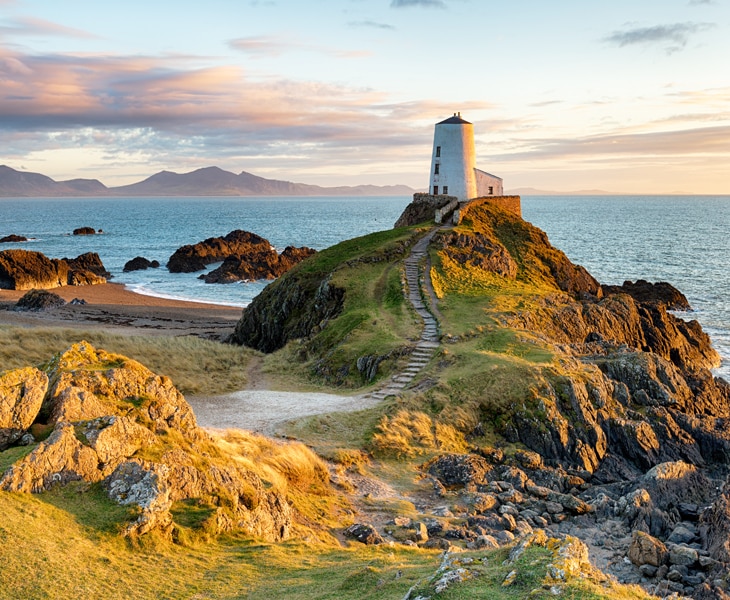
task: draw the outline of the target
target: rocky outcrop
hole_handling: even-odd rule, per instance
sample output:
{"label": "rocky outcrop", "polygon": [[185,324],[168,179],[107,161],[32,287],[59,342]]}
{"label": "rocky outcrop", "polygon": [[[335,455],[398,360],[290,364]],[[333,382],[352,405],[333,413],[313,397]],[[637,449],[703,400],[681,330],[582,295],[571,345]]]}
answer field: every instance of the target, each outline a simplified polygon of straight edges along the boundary
{"label": "rocky outcrop", "polygon": [[296,273],[284,282],[280,279],[266,287],[244,311],[242,317],[238,322],[229,342],[254,348],[263,352],[272,352],[283,347],[291,339],[307,337],[317,328],[322,328],[331,319],[335,317],[341,312],[344,301],[344,289],[332,285],[329,277],[321,279],[315,275]]}
{"label": "rocky outcrop", "polygon": [[104,283],[108,275],[97,253],[89,253],[81,255],[74,259],[50,259],[41,253],[20,249],[0,250],[0,288],[21,290],[38,289],[50,289],[67,285],[86,285]]}
{"label": "rocky outcrop", "polygon": [[654,303],[662,305],[668,310],[676,310],[680,311],[691,310],[691,307],[687,298],[680,291],[670,284],[666,282],[659,282],[653,283],[640,279],[635,282],[625,281],[622,286],[617,286],[601,285],[604,296],[615,294],[626,294],[630,296],[639,303]]}
{"label": "rocky outcrop", "polygon": [[13,234],[0,238],[0,243],[17,243],[29,241],[27,237]]}
{"label": "rocky outcrop", "polygon": [[456,196],[436,195],[417,193],[413,197],[413,201],[408,204],[394,225],[395,228],[404,227],[424,223],[433,222],[436,211],[457,200]]}
{"label": "rocky outcrop", "polygon": [[123,268],[123,272],[129,272],[141,270],[145,270],[151,268],[159,268],[160,264],[158,261],[154,260],[151,261],[143,257],[139,256],[132,259],[125,264]]}
{"label": "rocky outcrop", "polygon": [[241,281],[266,280],[274,279],[282,275],[296,264],[317,252],[311,248],[303,247],[299,248],[288,246],[280,255],[271,247],[265,250],[256,251],[245,255],[236,255],[227,257],[221,266],[199,277],[207,283],[231,283]]}
{"label": "rocky outcrop", "polygon": [[35,445],[29,453],[6,469],[0,478],[0,490],[35,493],[75,481],[100,482],[114,501],[138,507],[138,514],[125,527],[125,535],[140,535],[154,530],[172,536],[176,527],[172,510],[176,502],[192,501],[211,510],[205,529],[212,532],[241,531],[273,541],[285,539],[290,535],[292,511],[282,492],[266,487],[259,478],[231,457],[223,457],[209,435],[197,426],[193,411],[168,378],[156,375],[135,361],[96,349],[82,341],[56,357],[48,364],[48,375],[34,369],[19,370],[3,375],[0,383],[0,448],[18,441],[32,425],[52,430],[47,439]]}
{"label": "rocky outcrop", "polygon": [[255,234],[240,230],[235,230],[222,237],[210,238],[193,245],[186,245],[181,247],[172,254],[167,264],[168,270],[174,273],[202,271],[209,264],[222,261],[231,256],[240,256],[268,251],[273,247],[269,241]]}
{"label": "rocky outcrop", "polygon": [[93,252],[89,252],[74,258],[66,258],[62,259],[68,264],[72,272],[82,273],[87,272],[92,274],[99,278],[108,279],[112,277],[111,273],[105,268],[98,253]]}
{"label": "rocky outcrop", "polygon": [[33,289],[22,296],[15,305],[14,310],[19,311],[42,311],[51,310],[65,305],[66,301],[61,297],[55,293],[44,290],[39,290]]}

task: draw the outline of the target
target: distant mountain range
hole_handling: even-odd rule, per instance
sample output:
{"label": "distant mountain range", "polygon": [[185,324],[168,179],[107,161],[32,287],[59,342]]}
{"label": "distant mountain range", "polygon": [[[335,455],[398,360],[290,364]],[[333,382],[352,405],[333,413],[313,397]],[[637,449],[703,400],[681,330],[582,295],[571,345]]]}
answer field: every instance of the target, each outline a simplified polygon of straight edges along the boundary
{"label": "distant mountain range", "polygon": [[38,173],[22,172],[3,165],[0,169],[0,197],[48,197],[163,196],[341,196],[412,195],[415,190],[405,185],[378,186],[372,185],[325,187],[263,178],[244,171],[237,174],[214,167],[203,168],[187,173],[179,174],[165,170],[137,183],[116,187],[108,187],[96,179],[75,179],[64,181],[57,181]]}

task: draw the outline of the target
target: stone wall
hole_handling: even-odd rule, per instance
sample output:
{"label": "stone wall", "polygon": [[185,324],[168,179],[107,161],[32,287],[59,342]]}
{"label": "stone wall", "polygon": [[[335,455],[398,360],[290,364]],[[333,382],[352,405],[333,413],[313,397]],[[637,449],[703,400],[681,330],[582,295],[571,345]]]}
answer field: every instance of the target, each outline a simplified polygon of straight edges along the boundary
{"label": "stone wall", "polygon": [[464,217],[472,208],[485,204],[492,204],[497,206],[508,212],[516,215],[521,218],[521,197],[516,194],[511,196],[493,196],[477,198],[473,199],[461,204],[460,208],[454,212],[453,219],[453,223],[458,225]]}

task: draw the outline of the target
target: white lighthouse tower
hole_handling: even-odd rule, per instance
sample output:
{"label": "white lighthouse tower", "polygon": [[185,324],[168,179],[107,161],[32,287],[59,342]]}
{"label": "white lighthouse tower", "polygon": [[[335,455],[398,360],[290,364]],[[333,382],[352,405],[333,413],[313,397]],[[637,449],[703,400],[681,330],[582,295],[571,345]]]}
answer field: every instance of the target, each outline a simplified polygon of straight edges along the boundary
{"label": "white lighthouse tower", "polygon": [[451,117],[435,125],[429,191],[433,195],[447,195],[456,197],[460,202],[479,197],[492,195],[501,196],[503,192],[502,179],[476,168],[476,162],[473,124],[461,118],[460,113],[456,113]]}

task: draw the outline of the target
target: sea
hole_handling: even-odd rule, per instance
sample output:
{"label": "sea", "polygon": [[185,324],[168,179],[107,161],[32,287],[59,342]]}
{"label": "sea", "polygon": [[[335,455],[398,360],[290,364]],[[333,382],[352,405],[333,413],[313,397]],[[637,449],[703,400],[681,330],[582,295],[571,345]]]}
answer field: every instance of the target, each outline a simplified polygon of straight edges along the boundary
{"label": "sea", "polygon": [[[115,281],[140,294],[244,307],[269,283],[206,284],[195,274],[171,274],[163,267],[173,252],[180,246],[223,235],[240,228],[265,237],[281,252],[287,245],[306,246],[321,250],[343,240],[391,227],[411,198],[403,197],[305,197],[106,198],[0,199],[0,237],[15,233],[32,239],[25,243],[1,245],[0,249],[18,247],[39,251],[53,258],[74,257],[86,252],[97,252]],[[565,252],[572,261],[585,266],[601,283],[620,284],[627,280],[669,281],[687,296],[694,310],[677,316],[700,321],[725,361],[715,374],[730,380],[730,196],[656,196],[528,196],[522,198],[523,218],[545,231],[553,245]],[[160,261],[162,268],[123,273],[124,263],[137,256]],[[78,227],[90,227],[103,232],[92,236],[70,235]]]}

